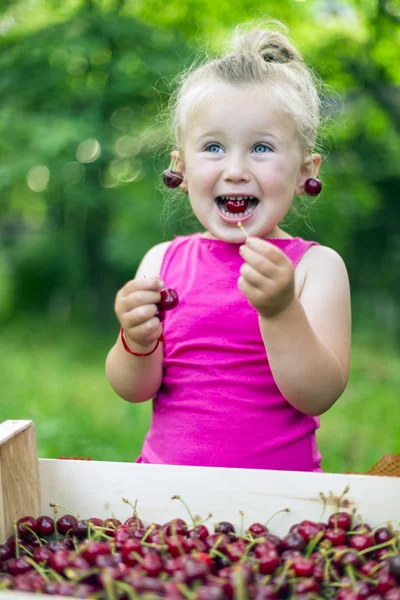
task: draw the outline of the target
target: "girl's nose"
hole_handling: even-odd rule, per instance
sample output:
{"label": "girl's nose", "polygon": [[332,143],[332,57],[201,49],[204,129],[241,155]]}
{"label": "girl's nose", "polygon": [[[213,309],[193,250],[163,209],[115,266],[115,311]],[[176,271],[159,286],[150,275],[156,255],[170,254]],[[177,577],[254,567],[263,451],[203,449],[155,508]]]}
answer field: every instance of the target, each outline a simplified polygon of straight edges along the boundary
{"label": "girl's nose", "polygon": [[249,181],[250,175],[244,160],[238,157],[233,159],[233,157],[229,160],[228,160],[224,170],[224,180],[234,182]]}

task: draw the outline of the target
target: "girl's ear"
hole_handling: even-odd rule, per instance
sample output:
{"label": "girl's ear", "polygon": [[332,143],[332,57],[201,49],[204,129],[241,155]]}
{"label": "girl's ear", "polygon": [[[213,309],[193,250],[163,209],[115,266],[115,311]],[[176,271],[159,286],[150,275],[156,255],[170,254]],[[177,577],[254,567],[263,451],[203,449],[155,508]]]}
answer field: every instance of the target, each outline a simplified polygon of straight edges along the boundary
{"label": "girl's ear", "polygon": [[180,172],[183,176],[183,180],[179,187],[185,192],[189,191],[188,190],[187,184],[185,167],[184,162],[178,150],[173,150],[170,155],[173,166],[173,170]]}
{"label": "girl's ear", "polygon": [[296,195],[305,195],[305,190],[304,186],[306,179],[313,177],[317,179],[322,160],[322,157],[316,153],[307,156],[300,171],[297,183],[295,190]]}

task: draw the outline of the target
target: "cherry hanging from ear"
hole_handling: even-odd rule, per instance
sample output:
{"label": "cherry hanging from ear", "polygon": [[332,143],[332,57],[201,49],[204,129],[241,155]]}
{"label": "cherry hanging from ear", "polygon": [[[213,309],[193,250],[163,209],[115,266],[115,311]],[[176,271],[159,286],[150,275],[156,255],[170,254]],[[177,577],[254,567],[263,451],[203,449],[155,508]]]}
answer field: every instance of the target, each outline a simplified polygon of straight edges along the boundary
{"label": "cherry hanging from ear", "polygon": [[317,178],[311,177],[306,180],[304,184],[305,193],[310,196],[315,196],[319,195],[322,189],[322,182]]}
{"label": "cherry hanging from ear", "polygon": [[166,186],[170,188],[176,188],[181,184],[183,180],[183,176],[181,172],[172,170],[169,167],[168,169],[164,171],[162,177],[163,177],[163,181]]}

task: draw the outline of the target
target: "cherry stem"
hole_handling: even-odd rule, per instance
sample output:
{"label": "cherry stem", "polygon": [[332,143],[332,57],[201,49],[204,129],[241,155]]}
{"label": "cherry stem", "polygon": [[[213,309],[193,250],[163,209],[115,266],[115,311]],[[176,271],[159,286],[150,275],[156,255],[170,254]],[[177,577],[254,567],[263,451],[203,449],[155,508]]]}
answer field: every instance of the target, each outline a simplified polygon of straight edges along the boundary
{"label": "cherry stem", "polygon": [[323,503],[323,509],[320,517],[319,520],[321,522],[326,509],[326,507],[327,501],[325,496],[323,492],[320,492],[319,495]]}
{"label": "cherry stem", "polygon": [[117,596],[114,584],[114,580],[113,579],[109,574],[105,573],[104,574],[104,580],[103,578],[106,595],[106,596],[108,600],[117,600]]}
{"label": "cherry stem", "polygon": [[184,500],[179,496],[181,495],[175,495],[170,499],[178,499],[183,504],[187,511],[192,522],[194,526],[196,526],[196,522],[188,506]]}
{"label": "cherry stem", "polygon": [[126,498],[122,497],[122,501],[127,504],[132,508],[133,512],[133,518],[136,519],[136,526],[138,523],[138,516],[137,509],[138,499],[135,500],[135,504],[133,506],[132,503]]}
{"label": "cherry stem", "polygon": [[241,571],[238,570],[236,574],[236,584],[234,592],[234,600],[247,600],[248,596],[247,595],[247,591],[245,583],[244,578]]}
{"label": "cherry stem", "polygon": [[155,527],[155,523],[152,523],[147,529],[143,537],[142,539],[141,537],[140,543],[143,544],[147,541],[146,540],[152,532],[153,531]]}
{"label": "cherry stem", "polygon": [[21,543],[20,546],[20,548],[28,554],[29,554],[29,556],[33,557],[33,553]]}
{"label": "cherry stem", "polygon": [[345,571],[348,576],[350,579],[353,592],[355,592],[357,584],[356,579],[354,572],[354,569],[350,566],[352,565],[348,565],[345,567]]}
{"label": "cherry stem", "polygon": [[38,565],[35,561],[28,557],[25,558],[25,559],[27,563],[31,565],[41,576],[47,583],[49,580],[49,579],[44,569]]}
{"label": "cherry stem", "polygon": [[50,507],[55,508],[53,507],[62,508],[67,511],[67,513],[71,514],[72,515],[78,520],[80,520],[80,519],[79,515],[73,512],[70,508],[60,504],[54,503],[49,503]]}
{"label": "cherry stem", "polygon": [[35,537],[38,542],[40,546],[43,546],[43,541],[34,530],[31,529],[28,525],[24,525],[25,529],[26,529]]}
{"label": "cherry stem", "polygon": [[390,545],[394,547],[392,548],[395,549],[395,542],[396,542],[395,538],[392,538],[392,539],[385,542],[365,549],[358,552],[360,553],[357,553],[361,556],[365,554],[379,549],[384,548]]}
{"label": "cherry stem", "polygon": [[271,520],[277,515],[283,512],[287,512],[286,513],[290,512],[290,510],[289,508],[285,508],[278,511],[271,516],[269,518],[265,524],[264,523],[264,527],[268,528],[267,527]]}
{"label": "cherry stem", "polygon": [[17,522],[15,520],[13,523],[14,535],[15,535],[16,553],[16,558],[19,558],[20,556],[20,546],[18,534]]}
{"label": "cherry stem", "polygon": [[242,537],[243,537],[244,519],[244,513],[241,509],[239,512],[240,516],[240,531],[239,536]]}
{"label": "cherry stem", "polygon": [[244,227],[243,226],[241,221],[240,220],[237,224],[237,225],[241,230],[244,234],[247,239],[249,236]]}
{"label": "cherry stem", "polygon": [[194,600],[196,596],[195,592],[192,592],[186,585],[182,583],[178,583],[177,586],[182,595],[189,600]]}
{"label": "cherry stem", "polygon": [[57,543],[59,540],[59,533],[57,527],[57,518],[58,510],[55,504],[51,503],[50,504],[51,508],[52,506],[53,512],[53,519],[54,527],[55,539]]}
{"label": "cherry stem", "polygon": [[305,554],[305,558],[308,558],[312,553],[315,548],[324,536],[325,535],[323,531],[319,531],[315,536],[315,537],[311,539],[306,550]]}
{"label": "cherry stem", "polygon": [[128,596],[129,600],[137,600],[138,596],[135,592],[134,588],[125,582],[115,580],[115,582],[116,586],[126,593],[127,597]]}

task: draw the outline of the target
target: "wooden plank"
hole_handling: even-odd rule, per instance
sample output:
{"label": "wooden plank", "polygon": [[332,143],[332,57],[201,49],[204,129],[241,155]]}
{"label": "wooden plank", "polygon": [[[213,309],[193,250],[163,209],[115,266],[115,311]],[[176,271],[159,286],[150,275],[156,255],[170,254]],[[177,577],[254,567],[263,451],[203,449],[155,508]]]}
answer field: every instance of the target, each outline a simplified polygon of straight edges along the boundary
{"label": "wooden plank", "polygon": [[13,531],[13,521],[28,514],[38,514],[41,505],[39,473],[35,429],[33,421],[5,421],[0,426],[0,542],[5,540]]}
{"label": "wooden plank", "polygon": [[[373,526],[386,520],[400,521],[400,508],[397,500],[400,494],[400,478],[354,475],[309,473],[177,466],[47,459],[39,461],[42,497],[42,513],[52,514],[49,503],[53,502],[65,505],[69,512],[75,512],[82,518],[114,516],[123,520],[132,514],[131,508],[122,502],[122,497],[128,498],[132,504],[138,499],[138,515],[146,522],[165,522],[174,516],[190,520],[182,502],[170,499],[176,494],[180,495],[187,504],[193,514],[205,518],[211,512],[210,525],[222,519],[232,521],[236,526],[240,526],[240,511],[244,511],[244,522],[246,527],[254,521],[265,522],[276,512],[287,507],[291,512],[278,514],[271,523],[271,530],[279,534],[286,533],[290,525],[303,519],[321,520],[323,508],[320,492],[328,497],[331,491],[336,498],[349,486],[346,505],[349,510],[356,508],[366,521]],[[327,518],[334,510],[334,500],[330,499],[323,517]],[[67,510],[60,508],[60,515]]]}

